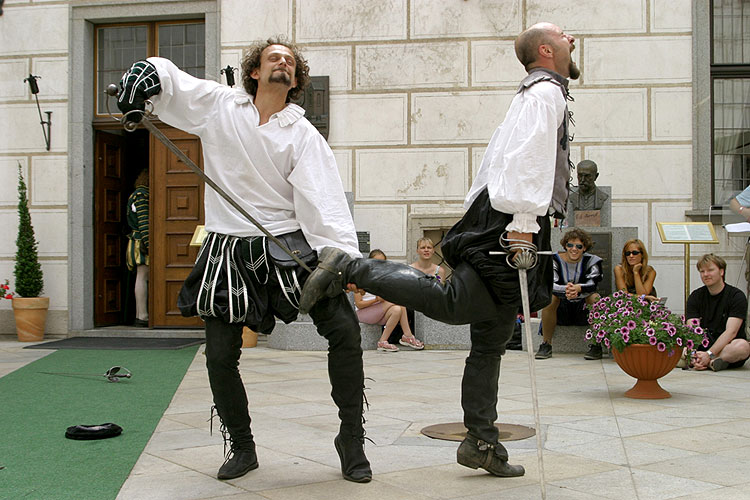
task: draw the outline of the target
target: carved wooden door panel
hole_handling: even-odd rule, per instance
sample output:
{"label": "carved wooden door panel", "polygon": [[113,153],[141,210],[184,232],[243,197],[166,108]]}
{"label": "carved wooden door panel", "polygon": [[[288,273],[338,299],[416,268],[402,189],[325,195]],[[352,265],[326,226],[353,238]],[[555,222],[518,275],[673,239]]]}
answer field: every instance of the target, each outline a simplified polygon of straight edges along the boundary
{"label": "carved wooden door panel", "polygon": [[127,276],[124,257],[127,240],[124,236],[122,228],[127,225],[124,219],[124,207],[127,197],[125,182],[125,139],[121,136],[97,131],[96,138],[94,200],[94,314],[95,326],[117,325],[123,320],[124,300],[127,294],[123,277]]}
{"label": "carved wooden door panel", "polygon": [[[151,174],[150,202],[152,216],[150,250],[151,278],[150,317],[152,328],[169,327],[203,327],[203,322],[197,317],[182,317],[177,306],[177,297],[183,282],[191,270],[197,256],[198,248],[189,245],[196,226],[204,224],[204,211],[203,202],[204,184],[191,170],[152,135],[150,139],[151,158],[150,162]],[[192,161],[202,168],[202,156],[199,138],[178,130],[166,127],[161,129]]]}

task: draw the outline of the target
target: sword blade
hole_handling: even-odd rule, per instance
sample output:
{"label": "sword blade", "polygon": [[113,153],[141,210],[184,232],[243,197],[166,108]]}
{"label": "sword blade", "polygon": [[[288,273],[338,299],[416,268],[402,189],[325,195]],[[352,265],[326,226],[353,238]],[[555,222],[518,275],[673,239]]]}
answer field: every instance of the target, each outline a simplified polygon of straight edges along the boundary
{"label": "sword blade", "polygon": [[144,115],[141,121],[145,128],[150,132],[163,144],[208,185],[223,198],[234,208],[260,230],[272,241],[277,245],[307,272],[312,273],[311,268],[266,229],[207,175],[180,149]]}
{"label": "sword blade", "polygon": [[530,376],[533,409],[535,424],[537,449],[541,494],[542,500],[546,500],[546,486],[543,461],[541,427],[537,391],[535,369],[534,365],[535,361],[533,349],[533,340],[530,322],[530,306],[527,274],[527,270],[523,268],[518,268],[519,280],[524,318],[524,327],[528,358],[528,364]]}

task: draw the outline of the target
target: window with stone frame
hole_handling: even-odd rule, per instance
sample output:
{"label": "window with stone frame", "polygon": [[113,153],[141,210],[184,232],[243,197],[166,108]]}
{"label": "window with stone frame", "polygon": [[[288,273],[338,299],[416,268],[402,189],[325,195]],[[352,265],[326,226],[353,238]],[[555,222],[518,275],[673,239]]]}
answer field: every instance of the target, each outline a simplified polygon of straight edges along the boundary
{"label": "window with stone frame", "polygon": [[104,91],[110,83],[118,84],[122,74],[130,67],[133,62],[154,56],[168,58],[184,71],[199,78],[205,78],[205,25],[203,20],[150,22],[112,25],[98,25],[96,29],[95,44],[96,63],[95,67],[96,115],[107,115]]}
{"label": "window with stone frame", "polygon": [[711,145],[712,204],[725,205],[728,200],[750,184],[750,0],[712,0],[710,8],[710,27]]}

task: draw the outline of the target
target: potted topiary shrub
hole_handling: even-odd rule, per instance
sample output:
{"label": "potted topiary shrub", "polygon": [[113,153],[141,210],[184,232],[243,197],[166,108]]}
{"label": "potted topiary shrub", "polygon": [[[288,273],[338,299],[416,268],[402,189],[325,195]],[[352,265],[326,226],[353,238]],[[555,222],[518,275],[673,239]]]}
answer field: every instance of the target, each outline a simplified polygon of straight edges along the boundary
{"label": "potted topiary shrub", "polygon": [[18,187],[19,200],[18,207],[19,223],[16,244],[17,248],[14,271],[15,281],[15,293],[12,300],[17,333],[19,341],[26,342],[39,341],[43,340],[49,301],[49,297],[40,297],[44,287],[42,270],[38,259],[37,242],[35,237],[28,206],[27,187],[23,177],[21,166],[19,162],[18,169],[19,182]]}

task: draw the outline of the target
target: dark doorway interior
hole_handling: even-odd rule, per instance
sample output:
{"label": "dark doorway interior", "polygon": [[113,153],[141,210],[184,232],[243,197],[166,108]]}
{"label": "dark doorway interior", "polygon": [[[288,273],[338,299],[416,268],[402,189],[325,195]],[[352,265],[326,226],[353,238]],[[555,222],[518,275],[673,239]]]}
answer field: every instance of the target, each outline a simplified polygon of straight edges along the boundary
{"label": "dark doorway interior", "polygon": [[149,141],[148,132],[141,130],[130,133],[118,130],[96,132],[96,146],[94,192],[94,273],[95,291],[94,296],[95,326],[133,325],[135,317],[135,305],[133,292],[134,274],[128,271],[125,259],[127,236],[130,231],[126,218],[128,197],[134,188],[134,182],[140,171],[149,166]]}

